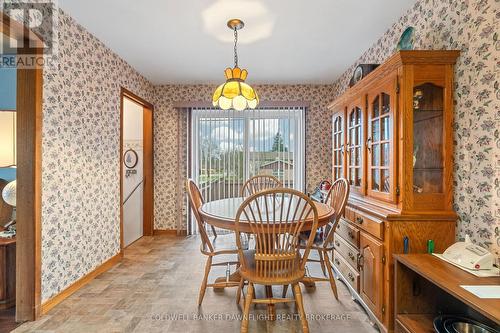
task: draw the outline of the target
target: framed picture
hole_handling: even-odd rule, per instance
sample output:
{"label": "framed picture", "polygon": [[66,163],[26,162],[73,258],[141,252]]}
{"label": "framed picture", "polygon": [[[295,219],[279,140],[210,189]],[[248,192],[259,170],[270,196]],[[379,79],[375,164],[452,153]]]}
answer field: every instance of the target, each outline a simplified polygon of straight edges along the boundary
{"label": "framed picture", "polygon": [[128,169],[132,169],[133,168],[137,165],[138,161],[138,155],[136,151],[132,149],[128,149],[124,154],[124,164]]}

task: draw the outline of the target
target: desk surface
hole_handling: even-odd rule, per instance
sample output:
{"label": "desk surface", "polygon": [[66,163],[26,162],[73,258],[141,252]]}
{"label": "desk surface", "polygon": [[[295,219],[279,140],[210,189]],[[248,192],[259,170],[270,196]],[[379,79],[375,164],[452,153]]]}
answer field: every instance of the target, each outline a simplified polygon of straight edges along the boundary
{"label": "desk surface", "polygon": [[496,277],[477,277],[434,256],[429,254],[408,254],[404,255],[394,255],[394,259],[398,262],[409,268],[451,295],[460,300],[496,323],[500,323],[500,299],[484,299],[480,298],[460,287],[460,285],[500,285],[500,276]]}

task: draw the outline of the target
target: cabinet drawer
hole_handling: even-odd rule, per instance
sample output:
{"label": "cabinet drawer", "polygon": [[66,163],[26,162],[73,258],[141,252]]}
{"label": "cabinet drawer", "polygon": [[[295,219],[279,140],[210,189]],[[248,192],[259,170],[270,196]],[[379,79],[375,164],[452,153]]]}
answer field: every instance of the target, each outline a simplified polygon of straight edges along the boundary
{"label": "cabinet drawer", "polygon": [[354,221],[355,219],[355,214],[354,210],[348,207],[346,207],[344,213],[345,218],[349,221]]}
{"label": "cabinet drawer", "polygon": [[342,238],[346,240],[352,245],[356,248],[359,248],[359,230],[347,221],[343,219],[340,219],[336,231]]}
{"label": "cabinet drawer", "polygon": [[358,249],[356,249],[340,236],[338,235],[340,234],[335,233],[334,238],[334,248],[337,252],[343,256],[346,261],[350,264],[353,269],[358,270],[358,259],[359,253]]}
{"label": "cabinet drawer", "polygon": [[367,232],[381,240],[383,240],[383,221],[358,211],[355,212],[355,217],[353,221],[355,226],[366,231]]}
{"label": "cabinet drawer", "polygon": [[338,269],[344,278],[352,287],[355,291],[359,293],[359,273],[354,270],[350,266],[337,251],[334,251],[334,255],[333,262],[334,266]]}

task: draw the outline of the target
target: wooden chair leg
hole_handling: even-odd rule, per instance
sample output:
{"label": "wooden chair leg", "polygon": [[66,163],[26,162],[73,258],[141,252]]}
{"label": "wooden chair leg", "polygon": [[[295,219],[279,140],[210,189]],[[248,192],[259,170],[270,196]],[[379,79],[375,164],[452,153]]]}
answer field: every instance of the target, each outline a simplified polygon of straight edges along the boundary
{"label": "wooden chair leg", "polygon": [[[268,304],[267,307],[267,313],[270,320],[275,320],[275,305],[273,304]],[[273,299],[273,295],[272,286],[265,286],[266,292],[266,298],[271,299]]]}
{"label": "wooden chair leg", "polygon": [[324,253],[325,261],[327,268],[330,282],[331,288],[337,301],[338,301],[338,294],[335,280],[329,257],[326,251]]}
{"label": "wooden chair leg", "polygon": [[297,282],[293,285],[293,289],[295,292],[295,298],[296,306],[298,310],[300,319],[301,320],[302,328],[303,333],[309,333],[308,323],[307,320],[303,304],[303,301],[300,286]]}
{"label": "wooden chair leg", "polygon": [[319,250],[316,252],[318,252],[321,268],[324,275],[325,276],[327,275],[325,266],[325,262],[324,257],[322,253],[324,251]]}
{"label": "wooden chair leg", "polygon": [[200,289],[198,302],[198,306],[201,306],[204,296],[205,293],[208,280],[208,277],[211,269],[212,261],[212,256],[209,256],[207,259],[205,267],[205,274]]}
{"label": "wooden chair leg", "polygon": [[288,287],[288,285],[283,285],[282,296],[282,298],[285,298],[287,293]]}
{"label": "wooden chair leg", "polygon": [[248,284],[246,297],[245,298],[245,302],[243,315],[243,319],[241,324],[241,328],[240,332],[243,333],[248,333],[249,319],[250,306],[252,302],[254,292],[254,288],[253,284],[249,282]]}
{"label": "wooden chair leg", "polygon": [[239,304],[240,302],[242,291],[243,291],[244,279],[242,278],[239,284],[237,294],[236,300],[236,304]]}

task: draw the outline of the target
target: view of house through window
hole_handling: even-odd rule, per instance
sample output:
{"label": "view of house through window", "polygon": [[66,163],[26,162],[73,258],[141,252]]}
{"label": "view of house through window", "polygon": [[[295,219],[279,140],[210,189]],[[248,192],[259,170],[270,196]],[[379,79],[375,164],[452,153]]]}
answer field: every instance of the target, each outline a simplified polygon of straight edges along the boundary
{"label": "view of house through window", "polygon": [[[226,198],[240,196],[241,187],[248,178],[257,175],[272,175],[281,180],[284,186],[303,191],[304,187],[304,169],[305,120],[304,107],[284,107],[280,108],[259,109],[242,111],[211,109],[192,109],[191,122],[191,176],[198,185],[206,201],[211,201]],[[196,232],[196,225],[191,225],[191,231]]]}

